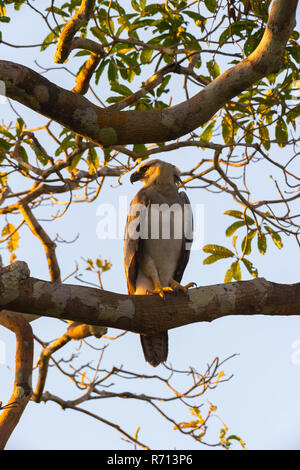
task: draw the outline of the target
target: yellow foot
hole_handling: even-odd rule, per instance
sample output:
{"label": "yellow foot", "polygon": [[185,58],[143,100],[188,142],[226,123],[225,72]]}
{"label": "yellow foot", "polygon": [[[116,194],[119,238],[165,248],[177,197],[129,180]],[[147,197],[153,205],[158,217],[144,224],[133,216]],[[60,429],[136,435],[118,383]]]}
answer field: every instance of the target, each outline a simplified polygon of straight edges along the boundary
{"label": "yellow foot", "polygon": [[158,294],[164,301],[165,299],[165,292],[173,292],[173,288],[168,286],[164,287],[162,287],[151,290],[150,289],[146,291],[146,294]]}
{"label": "yellow foot", "polygon": [[189,288],[194,287],[198,286],[197,285],[195,282],[191,282],[188,284],[184,286],[177,282],[178,281],[172,280],[174,281],[171,281],[170,285],[172,288],[172,290],[176,292],[181,291],[185,294],[187,294]]}

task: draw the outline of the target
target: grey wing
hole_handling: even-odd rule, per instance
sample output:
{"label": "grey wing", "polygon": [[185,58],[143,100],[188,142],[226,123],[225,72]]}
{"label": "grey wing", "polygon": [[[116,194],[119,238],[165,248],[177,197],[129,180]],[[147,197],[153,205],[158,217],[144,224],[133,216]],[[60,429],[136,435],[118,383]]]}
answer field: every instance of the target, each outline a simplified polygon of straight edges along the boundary
{"label": "grey wing", "polygon": [[[130,295],[134,295],[136,290],[136,282],[138,271],[138,263],[139,257],[142,251],[142,247],[143,241],[141,238],[131,238],[129,228],[131,223],[135,222],[136,215],[129,212],[127,219],[125,228],[124,241],[124,261],[125,273],[127,281],[127,290]],[[146,208],[148,203],[147,199],[142,191],[139,191],[131,202],[131,207],[136,204],[146,206]],[[139,229],[137,226],[137,230]]]}
{"label": "grey wing", "polygon": [[184,207],[184,234],[181,251],[176,269],[175,271],[174,278],[177,282],[181,282],[182,277],[190,256],[190,251],[193,240],[193,215],[191,206],[189,198],[185,192],[180,192],[179,196]]}

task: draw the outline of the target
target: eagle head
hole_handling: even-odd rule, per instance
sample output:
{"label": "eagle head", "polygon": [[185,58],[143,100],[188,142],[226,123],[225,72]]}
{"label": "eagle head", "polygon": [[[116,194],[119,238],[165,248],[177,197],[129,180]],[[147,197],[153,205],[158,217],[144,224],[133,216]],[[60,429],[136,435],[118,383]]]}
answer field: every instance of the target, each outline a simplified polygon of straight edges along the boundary
{"label": "eagle head", "polygon": [[145,185],[154,184],[173,184],[177,185],[181,182],[179,169],[175,165],[156,159],[155,160],[147,161],[143,163],[138,167],[137,171],[133,173],[130,177],[130,182],[133,183],[137,181],[142,181]]}

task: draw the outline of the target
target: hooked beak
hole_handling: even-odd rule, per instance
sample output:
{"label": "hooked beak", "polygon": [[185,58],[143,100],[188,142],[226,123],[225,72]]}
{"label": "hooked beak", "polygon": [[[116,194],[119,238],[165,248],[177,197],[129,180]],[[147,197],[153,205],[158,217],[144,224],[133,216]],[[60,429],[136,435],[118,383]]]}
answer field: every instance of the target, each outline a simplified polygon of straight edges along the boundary
{"label": "hooked beak", "polygon": [[142,176],[138,171],[136,172],[132,174],[131,173],[130,180],[131,184],[135,182],[140,180]]}
{"label": "hooked beak", "polygon": [[175,176],[175,180],[178,185],[180,184],[183,185],[182,179],[181,179],[179,175],[176,174]]}

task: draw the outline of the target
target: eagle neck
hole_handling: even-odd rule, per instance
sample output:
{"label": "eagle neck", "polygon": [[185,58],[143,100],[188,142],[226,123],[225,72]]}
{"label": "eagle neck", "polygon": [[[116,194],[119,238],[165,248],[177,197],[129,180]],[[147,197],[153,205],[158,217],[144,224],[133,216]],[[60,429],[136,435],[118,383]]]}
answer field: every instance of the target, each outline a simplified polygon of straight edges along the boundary
{"label": "eagle neck", "polygon": [[173,190],[177,191],[177,187],[175,183],[171,181],[166,182],[165,180],[161,180],[157,178],[154,180],[150,181],[145,184],[145,188],[147,187],[154,186],[157,190],[164,191],[168,191]]}

